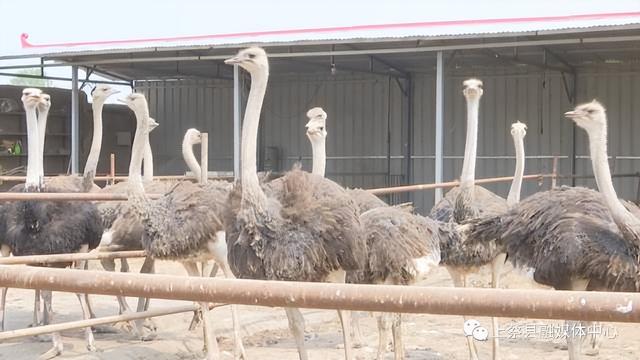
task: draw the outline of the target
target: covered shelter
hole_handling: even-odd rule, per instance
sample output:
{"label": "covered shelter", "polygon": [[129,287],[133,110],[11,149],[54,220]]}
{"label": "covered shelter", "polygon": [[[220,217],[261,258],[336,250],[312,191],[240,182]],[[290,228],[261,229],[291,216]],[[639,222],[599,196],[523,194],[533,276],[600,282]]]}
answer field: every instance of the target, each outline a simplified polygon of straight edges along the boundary
{"label": "covered shelter", "polygon": [[[309,9],[293,8],[286,18],[251,12],[242,23],[224,22],[199,25],[189,34],[176,25],[134,31],[135,35],[105,33],[93,40],[62,31],[58,34],[29,33],[12,34],[17,49],[0,59],[41,58],[30,65],[0,65],[0,73],[27,67],[38,68],[72,66],[71,158],[73,172],[78,170],[78,130],[79,68],[106,77],[117,83],[125,83],[148,97],[151,115],[162,125],[151,135],[158,175],[185,172],[179,146],[185,130],[192,127],[209,132],[209,169],[239,173],[239,130],[249,79],[241,70],[224,65],[223,60],[247,45],[262,45],[270,56],[270,81],[263,110],[259,144],[261,170],[284,171],[301,159],[305,168],[310,169],[311,149],[304,134],[305,114],[310,107],[321,106],[328,112],[327,176],[346,186],[369,188],[405,184],[449,181],[459,177],[464,149],[466,108],[461,93],[463,80],[472,76],[483,80],[485,93],[481,101],[477,177],[506,176],[513,174],[514,152],[509,133],[510,124],[518,120],[527,123],[526,173],[549,173],[557,156],[559,173],[567,175],[591,175],[586,138],[562,114],[577,103],[597,98],[607,106],[610,123],[609,139],[615,174],[629,175],[616,178],[615,184],[620,196],[635,200],[640,189],[636,175],[640,157],[640,147],[633,141],[640,131],[635,119],[640,110],[640,9],[637,2],[573,7],[565,3],[503,5],[498,13],[488,14],[477,4],[453,13],[449,7],[402,1],[380,6],[362,2],[341,5],[341,15],[335,14],[336,1],[325,4],[311,4]],[[413,201],[420,212],[428,212],[441,191],[394,195],[389,201]],[[561,183],[594,186],[591,178],[566,178]],[[487,187],[505,197],[509,184],[491,184]],[[530,182],[523,187],[525,195],[538,190],[538,185]],[[430,13],[423,12],[427,6],[435,7]]]}

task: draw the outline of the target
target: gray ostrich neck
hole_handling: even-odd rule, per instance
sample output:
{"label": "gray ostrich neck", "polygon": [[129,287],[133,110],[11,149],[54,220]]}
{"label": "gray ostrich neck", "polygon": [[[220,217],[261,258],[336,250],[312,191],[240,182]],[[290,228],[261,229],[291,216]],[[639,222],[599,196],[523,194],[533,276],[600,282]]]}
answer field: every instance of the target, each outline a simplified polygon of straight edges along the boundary
{"label": "gray ostrich neck", "polygon": [[607,145],[607,135],[606,126],[600,131],[588,131],[591,158],[594,174],[599,191],[603,194],[605,201],[611,212],[613,219],[625,236],[631,232],[634,239],[630,239],[636,242],[640,241],[640,220],[634,217],[624,206],[618,198],[613,184],[608,162]]}
{"label": "gray ostrich neck", "polygon": [[198,181],[201,179],[201,168],[197,160],[193,151],[193,145],[190,140],[185,137],[182,144],[182,151],[183,157],[187,165],[190,170],[194,175]]}
{"label": "gray ostrich neck", "polygon": [[103,127],[102,114],[104,102],[101,99],[93,102],[92,106],[93,114],[93,134],[91,147],[84,170],[83,176],[87,182],[93,183],[97,169],[97,166],[101,150]]}
{"label": "gray ostrich neck", "polygon": [[48,107],[42,111],[38,110],[37,119],[39,149],[37,170],[41,180],[39,181],[43,181],[44,175],[44,153],[46,133],[46,129],[49,110]]}
{"label": "gray ostrich neck", "polygon": [[154,177],[153,155],[150,143],[148,139],[149,135],[147,133],[147,141],[145,145],[143,159],[143,164],[144,168],[143,175],[143,181],[146,183],[152,182]]}
{"label": "gray ostrich neck", "polygon": [[325,176],[326,160],[326,137],[322,137],[321,139],[317,139],[311,140],[312,150],[312,173],[323,177]]}
{"label": "gray ostrich neck", "polygon": [[515,205],[520,201],[521,189],[523,179],[524,167],[525,163],[524,146],[523,138],[518,135],[513,135],[516,157],[516,163],[514,176],[507,199],[507,206],[511,207]]}
{"label": "gray ostrich neck", "polygon": [[243,122],[241,144],[241,160],[242,206],[249,205],[260,211],[264,210],[266,206],[266,196],[260,187],[257,172],[256,156],[258,131],[260,118],[260,113],[266,90],[268,77],[268,72],[257,71],[251,74],[251,85],[244,118]]}
{"label": "gray ostrich neck", "polygon": [[28,135],[27,140],[27,171],[25,184],[26,190],[39,190],[40,186],[41,176],[39,173],[39,168],[40,146],[35,106],[34,108],[29,108],[25,107],[27,131]]}
{"label": "gray ostrich neck", "polygon": [[463,189],[468,189],[473,188],[475,179],[475,171],[477,148],[478,117],[479,103],[479,97],[475,98],[467,98],[467,124],[465,149],[462,172],[460,179],[460,187]]}

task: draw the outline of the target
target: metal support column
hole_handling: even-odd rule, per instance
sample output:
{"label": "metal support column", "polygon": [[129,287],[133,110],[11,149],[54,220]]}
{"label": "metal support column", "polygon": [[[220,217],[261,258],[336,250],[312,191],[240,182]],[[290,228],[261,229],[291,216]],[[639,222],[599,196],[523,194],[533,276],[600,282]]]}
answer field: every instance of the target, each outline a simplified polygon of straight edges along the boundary
{"label": "metal support column", "polygon": [[[435,177],[434,182],[439,183],[443,182],[443,119],[444,101],[443,92],[444,88],[443,69],[444,65],[443,60],[443,51],[438,51],[437,56],[436,83],[436,110],[435,119],[436,123],[435,140]],[[436,203],[440,201],[442,197],[442,188],[435,189],[435,201]]]}
{"label": "metal support column", "polygon": [[241,112],[240,108],[241,104],[241,94],[239,74],[239,69],[238,65],[234,65],[233,86],[233,105],[234,127],[233,125],[234,133],[234,150],[233,154],[234,168],[234,179],[236,180],[240,179],[240,162],[241,130]]}
{"label": "metal support column", "polygon": [[76,175],[79,171],[79,107],[79,98],[78,75],[78,66],[72,66],[72,83],[71,106],[71,160],[70,158],[71,166],[71,173]]}

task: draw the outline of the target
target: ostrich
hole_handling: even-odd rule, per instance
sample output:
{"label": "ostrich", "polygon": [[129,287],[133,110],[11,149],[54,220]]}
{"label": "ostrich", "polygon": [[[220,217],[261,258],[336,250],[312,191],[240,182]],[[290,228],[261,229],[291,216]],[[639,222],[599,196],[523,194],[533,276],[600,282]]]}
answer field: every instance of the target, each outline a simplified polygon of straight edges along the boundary
{"label": "ostrich", "polygon": [[[178,183],[160,199],[151,200],[146,197],[140,172],[145,144],[148,140],[148,105],[143,94],[131,94],[123,100],[135,113],[137,121],[136,134],[134,138],[132,154],[129,170],[129,199],[128,204],[143,225],[142,242],[147,253],[154,258],[181,261],[190,276],[199,276],[197,262],[205,261],[212,258],[225,269],[224,249],[226,247],[223,223],[219,215],[225,204],[225,198],[194,183],[185,181]],[[208,304],[202,303],[205,343],[208,359],[219,359],[219,352],[209,313]]]}
{"label": "ostrich", "polygon": [[[94,204],[78,202],[18,201],[5,204],[5,240],[12,253],[17,256],[79,252],[85,252],[97,247],[102,230],[97,209]],[[51,192],[61,191],[51,186],[42,187],[41,182],[42,174],[38,173],[42,167],[38,162],[42,159],[39,135],[34,108],[42,101],[40,94],[26,89],[22,98],[27,116],[28,150],[27,179],[25,185],[25,192],[37,192],[44,190]],[[41,291],[44,302],[43,324],[49,324],[52,318],[51,291]],[[53,347],[41,357],[48,358],[59,355],[64,348],[59,333],[52,334]],[[94,339],[90,328],[85,328],[85,335],[88,351],[95,351]],[[87,301],[83,294],[77,294],[80,301],[85,319],[90,317]],[[81,261],[74,265],[78,268],[85,267]],[[56,264],[55,266],[67,266],[71,264]]]}
{"label": "ostrich", "polygon": [[[314,107],[307,112],[306,116],[310,119],[306,125],[307,130],[306,134],[312,146],[312,173],[325,177],[326,157],[326,138],[327,134],[326,127],[326,122],[327,114],[321,107]],[[376,196],[362,189],[346,189],[350,196],[356,201],[361,213],[377,207],[387,206],[389,205]]]}
{"label": "ostrich", "polygon": [[[67,192],[81,192],[96,191],[100,189],[94,182],[101,149],[103,128],[102,115],[104,104],[109,97],[120,92],[118,90],[106,85],[98,85],[92,91],[93,128],[92,143],[91,147],[84,170],[83,176],[72,175],[68,176],[59,176],[46,179],[45,184]],[[46,115],[48,112],[43,113],[41,109],[38,121],[46,125]],[[40,135],[40,144],[44,145],[44,130]],[[47,110],[51,105],[50,101],[47,101]],[[43,131],[45,128],[39,126]]]}
{"label": "ostrich", "polygon": [[[474,184],[477,143],[477,137],[479,102],[483,94],[482,81],[475,79],[469,79],[463,82],[463,91],[467,104],[467,129],[464,160],[460,181],[460,186],[450,190],[440,202],[436,204],[430,213],[430,217],[440,221],[460,223],[471,218],[499,214],[505,211],[508,205],[506,201],[492,192]],[[441,243],[442,259],[442,264],[447,268],[456,287],[467,287],[467,274],[476,271],[480,267],[490,264],[492,275],[492,287],[498,287],[500,272],[507,256],[497,248],[495,242],[474,243],[473,247],[457,242],[456,243]],[[523,169],[523,158],[520,166],[516,165],[516,176],[511,184],[510,196],[513,202],[519,198],[522,176],[518,176],[518,171]],[[494,326],[493,333],[493,358],[498,359],[497,318],[492,320]],[[467,343],[471,359],[478,360],[475,344],[471,337],[467,337]],[[514,135],[516,150],[516,155],[522,155],[523,150]],[[518,124],[513,131],[524,136]]]}
{"label": "ostrich", "polygon": [[[402,208],[390,207],[374,195],[358,188],[358,192],[348,191],[349,194],[359,206],[361,222],[363,226],[367,247],[365,269],[347,272],[347,283],[409,285],[425,278],[432,268],[437,266],[440,261],[440,236],[456,236],[455,230],[449,223],[442,226],[435,221],[418,215],[414,215]],[[324,176],[326,157],[326,113],[320,108],[313,108],[307,112],[308,120],[306,133],[312,145],[313,161],[313,174]],[[386,352],[389,328],[392,329],[396,359],[404,359],[404,349],[401,338],[401,314],[395,314],[395,319],[391,319],[392,314],[380,313],[378,319],[379,341],[377,355],[377,359],[383,359]],[[353,326],[357,344],[362,344],[359,325],[354,315]]]}
{"label": "ostrich", "polygon": [[[467,226],[467,242],[496,242],[498,247],[504,249],[514,266],[529,270],[536,282],[560,290],[579,290],[640,291],[640,265],[638,258],[640,254],[636,235],[638,220],[632,213],[638,213],[637,207],[618,201],[613,187],[607,161],[606,140],[606,117],[604,109],[598,102],[580,105],[566,115],[587,131],[589,138],[592,163],[600,193],[586,188],[564,186],[559,188],[533,194],[503,214],[474,219]],[[581,333],[573,331],[580,322],[567,321],[566,326],[569,331],[567,338],[570,359],[579,359],[581,351]]]}
{"label": "ostrich", "polygon": [[[226,64],[237,64],[250,73],[252,81],[243,123],[241,157],[242,162],[241,183],[236,183],[229,199],[225,219],[229,263],[235,275],[242,278],[294,281],[322,281],[345,282],[345,271],[362,269],[364,264],[365,248],[357,205],[339,185],[320,176],[294,169],[261,188],[256,168],[256,150],[260,113],[266,89],[269,71],[267,55],[262,48],[252,47],[240,51],[236,56],[226,60]],[[289,325],[297,344],[300,359],[307,360],[308,356],[304,344],[304,321],[298,312],[287,309]],[[352,360],[349,313],[338,310],[343,330],[345,359]]]}

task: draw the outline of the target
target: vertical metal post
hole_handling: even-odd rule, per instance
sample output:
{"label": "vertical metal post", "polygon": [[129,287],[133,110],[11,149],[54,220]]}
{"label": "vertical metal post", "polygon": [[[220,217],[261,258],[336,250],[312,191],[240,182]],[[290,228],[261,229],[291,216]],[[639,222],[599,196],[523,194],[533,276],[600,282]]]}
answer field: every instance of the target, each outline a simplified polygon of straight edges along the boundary
{"label": "vertical metal post", "polygon": [[[443,182],[443,119],[444,101],[443,92],[444,88],[443,69],[444,66],[443,61],[443,52],[438,50],[437,55],[436,84],[436,110],[435,119],[436,123],[435,142],[435,177],[434,182],[439,183]],[[439,202],[442,198],[442,188],[435,189],[435,203]]]}
{"label": "vertical metal post", "polygon": [[[571,121],[572,132],[571,137],[572,135],[571,142],[572,146],[571,151],[571,175],[577,175],[576,174],[576,155],[577,149],[576,136],[577,126]],[[571,100],[573,106],[577,105],[577,73],[574,71],[572,75],[573,79],[572,93],[573,93]],[[571,178],[571,186],[576,186],[576,178],[573,176]]]}
{"label": "vertical metal post", "polygon": [[208,179],[208,133],[201,133],[201,178],[197,180],[203,184],[207,183]]}
{"label": "vertical metal post", "polygon": [[240,109],[241,103],[240,83],[239,74],[239,69],[238,65],[234,65],[233,94],[233,105],[234,127],[233,125],[234,133],[234,150],[233,154],[234,168],[234,179],[239,181],[241,170],[240,157],[241,135],[241,113]]}
{"label": "vertical metal post", "polygon": [[79,162],[79,99],[78,76],[78,66],[72,66],[72,82],[71,105],[71,174],[78,174]]}

